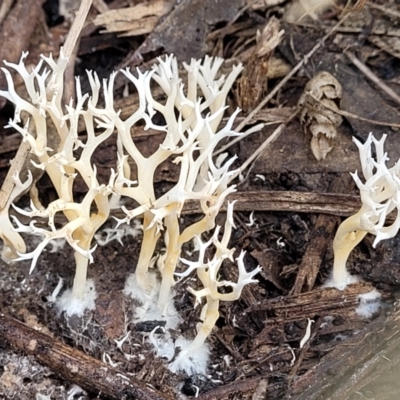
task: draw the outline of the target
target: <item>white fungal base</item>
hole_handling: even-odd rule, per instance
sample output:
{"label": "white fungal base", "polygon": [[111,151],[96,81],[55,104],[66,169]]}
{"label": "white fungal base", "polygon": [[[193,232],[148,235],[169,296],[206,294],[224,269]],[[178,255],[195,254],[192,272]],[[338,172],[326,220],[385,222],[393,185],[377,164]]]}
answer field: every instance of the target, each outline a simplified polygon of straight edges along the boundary
{"label": "white fungal base", "polygon": [[150,291],[143,290],[138,284],[135,274],[131,274],[127,279],[123,293],[128,296],[137,300],[142,304],[135,309],[135,322],[144,321],[166,321],[165,328],[168,329],[175,329],[181,321],[181,318],[176,310],[173,301],[174,291],[170,292],[168,301],[163,310],[158,307],[158,300],[160,287],[160,283],[155,272],[148,272],[148,282],[150,283],[152,290]]}
{"label": "white fungal base", "polygon": [[[135,274],[130,275],[125,283],[124,294],[139,301],[142,304],[135,309],[135,322],[144,321],[165,321],[165,328],[160,326],[154,329],[150,334],[148,338],[149,342],[153,345],[157,356],[166,360],[171,363],[167,366],[173,373],[184,372],[188,375],[199,374],[205,374],[206,372],[210,352],[208,346],[205,342],[199,348],[194,348],[191,341],[181,336],[174,340],[169,333],[169,329],[176,329],[181,322],[181,318],[177,312],[173,303],[173,290],[169,296],[169,300],[165,306],[164,310],[160,310],[157,303],[159,294],[160,283],[157,278],[157,274],[153,272],[149,272],[148,279],[151,284],[152,290],[148,293],[138,285]],[[178,356],[174,359],[178,347],[180,350]],[[160,327],[164,332],[160,334],[155,332],[159,330]]]}
{"label": "white fungal base", "polygon": [[95,300],[97,296],[93,279],[87,279],[85,286],[85,292],[83,298],[76,298],[72,293],[72,289],[67,289],[56,302],[57,309],[60,313],[64,311],[68,316],[76,315],[78,316],[82,316],[86,310],[95,310]]}
{"label": "white fungal base", "polygon": [[375,288],[373,290],[367,293],[359,295],[358,297],[360,304],[356,310],[356,314],[363,318],[368,319],[377,313],[382,306],[381,295]]}
{"label": "white fungal base", "polygon": [[339,280],[331,278],[328,279],[323,286],[325,288],[331,288],[331,287],[335,288],[339,290],[343,290],[350,284],[356,283],[361,281],[362,280],[359,276],[355,275],[346,274],[346,276],[344,276]]}
{"label": "white fungal base", "polygon": [[208,346],[205,342],[199,347],[193,348],[195,347],[191,346],[192,342],[180,336],[175,343],[176,348],[180,347],[181,350],[177,357],[170,363],[168,367],[170,371],[175,373],[181,371],[183,371],[189,376],[196,374],[201,374],[205,375],[209,359],[210,350]]}
{"label": "white fungal base", "polygon": [[[181,336],[179,336],[176,340],[172,339],[169,333],[156,334],[154,329],[149,336],[149,341],[154,347],[157,356],[161,358],[166,359],[169,363],[168,368],[172,373],[184,372],[189,376],[196,374],[206,374],[210,351],[208,346],[205,342],[199,347],[195,348],[192,344],[193,342]],[[176,349],[180,349],[179,353],[175,359]]]}

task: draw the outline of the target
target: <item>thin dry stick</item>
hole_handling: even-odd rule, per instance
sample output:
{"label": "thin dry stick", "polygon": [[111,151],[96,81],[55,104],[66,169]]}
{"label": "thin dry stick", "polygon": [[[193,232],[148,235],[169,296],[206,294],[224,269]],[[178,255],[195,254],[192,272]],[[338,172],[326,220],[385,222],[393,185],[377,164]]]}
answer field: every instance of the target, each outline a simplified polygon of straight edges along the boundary
{"label": "thin dry stick", "polygon": [[237,177],[253,162],[257,159],[264,150],[281,134],[285,126],[297,115],[297,111],[289,117],[287,121],[278,126],[275,130],[263,143],[241,166],[234,175],[231,176],[230,181],[234,180]]}
{"label": "thin dry stick", "polygon": [[107,3],[103,0],[93,0],[93,6],[99,13],[103,13],[109,11],[110,9]]}
{"label": "thin dry stick", "polygon": [[75,78],[74,80],[75,63],[78,51],[81,32],[93,0],[83,0],[76,15],[64,44],[63,49],[64,54],[69,60],[65,73],[65,84],[63,98],[64,103],[68,104],[71,98],[73,98],[75,91]]}
{"label": "thin dry stick", "polygon": [[350,12],[359,11],[365,6],[366,2],[366,0],[357,0],[356,4],[355,5],[351,7],[347,7],[347,6],[344,8],[336,7],[339,8],[341,11],[346,12]]}
{"label": "thin dry stick", "polygon": [[[22,142],[18,150],[5,179],[0,191],[0,212],[3,210],[7,203],[15,184],[14,183],[13,175],[20,172],[26,161],[29,153],[30,147],[28,142]],[[64,47],[64,54],[67,58],[72,54],[91,5],[92,0],[83,0],[66,39]]]}
{"label": "thin dry stick", "polygon": [[400,97],[388,86],[379,78],[363,63],[350,51],[343,51],[346,55],[359,70],[369,79],[373,82],[383,91],[395,101],[400,105]]}
{"label": "thin dry stick", "polygon": [[234,139],[223,146],[213,153],[215,157],[217,155],[218,155],[226,150],[234,144],[248,136],[249,136],[254,133],[261,131],[264,127],[281,123],[286,123],[286,121],[282,120],[276,120],[278,121],[274,121],[266,123],[262,123],[258,124],[247,131],[243,132],[243,134],[239,135],[241,136]]}
{"label": "thin dry stick", "polygon": [[317,102],[323,107],[333,112],[346,118],[350,118],[370,123],[375,125],[382,126],[388,126],[394,128],[400,128],[400,124],[378,121],[369,119],[341,110],[336,109],[318,99],[310,93],[307,94],[313,99],[313,100]]}
{"label": "thin dry stick", "polygon": [[15,173],[19,173],[24,165],[30,150],[30,146],[28,142],[22,142],[14,158],[11,163],[10,169],[8,170],[7,175],[4,181],[0,191],[0,212],[2,212],[7,203],[13,189],[15,185],[13,177]]}
{"label": "thin dry stick", "polygon": [[92,3],[92,0],[83,0],[80,6],[76,16],[73,22],[63,47],[64,54],[67,58],[71,55],[75,47],[77,41],[82,30],[85,21]]}
{"label": "thin dry stick", "polygon": [[13,0],[3,0],[3,1],[0,6],[0,26],[1,24],[7,15],[8,11],[10,10],[13,3]]}
{"label": "thin dry stick", "polygon": [[400,18],[400,12],[395,11],[387,8],[388,7],[377,5],[379,4],[375,4],[369,1],[367,4],[370,8],[373,8],[378,10],[382,12],[387,15],[398,18]]}
{"label": "thin dry stick", "polygon": [[76,92],[75,83],[75,66],[79,48],[80,37],[78,36],[76,39],[75,47],[74,47],[72,52],[68,56],[68,63],[64,75],[64,87],[63,100],[64,104],[69,104],[71,99],[73,99]]}

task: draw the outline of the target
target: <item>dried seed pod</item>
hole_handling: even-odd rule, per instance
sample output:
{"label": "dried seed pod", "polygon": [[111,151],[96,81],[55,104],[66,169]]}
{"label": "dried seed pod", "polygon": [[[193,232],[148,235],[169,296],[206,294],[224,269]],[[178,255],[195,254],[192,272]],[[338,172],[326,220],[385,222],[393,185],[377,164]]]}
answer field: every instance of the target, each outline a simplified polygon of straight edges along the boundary
{"label": "dried seed pod", "polygon": [[323,71],[310,80],[305,87],[304,93],[300,98],[298,104],[300,115],[300,121],[306,134],[311,133],[312,137],[311,142],[311,149],[316,159],[320,161],[324,159],[329,152],[333,149],[334,141],[337,135],[337,129],[342,122],[342,117],[333,110],[339,110],[338,104],[340,101],[342,93],[342,87],[338,80],[329,73]]}

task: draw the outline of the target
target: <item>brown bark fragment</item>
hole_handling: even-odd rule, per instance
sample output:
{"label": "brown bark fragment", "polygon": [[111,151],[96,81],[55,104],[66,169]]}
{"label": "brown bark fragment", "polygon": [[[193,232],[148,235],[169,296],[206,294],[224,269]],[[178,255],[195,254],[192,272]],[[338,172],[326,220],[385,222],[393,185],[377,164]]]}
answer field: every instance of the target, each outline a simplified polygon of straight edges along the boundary
{"label": "brown bark fragment", "polygon": [[311,291],[313,288],[326,250],[328,245],[332,239],[333,232],[339,222],[340,224],[340,219],[330,216],[322,214],[318,216],[317,222],[311,234],[310,241],[301,262],[294,286],[291,291],[293,295],[301,293],[303,291]]}
{"label": "brown bark fragment", "polygon": [[98,392],[113,399],[168,400],[173,398],[167,394],[163,394],[150,386],[113,368],[106,364],[62,343],[44,334],[33,329],[19,321],[0,313],[0,339],[7,341],[12,347],[36,358],[38,362],[47,366],[64,379],[75,383],[91,392]]}
{"label": "brown bark fragment", "polygon": [[[19,0],[15,6],[10,12],[4,22],[0,34],[0,61],[6,60],[10,62],[17,63],[20,58],[22,52],[28,49],[30,39],[35,27],[44,0],[33,0],[29,1],[23,0]],[[0,72],[0,89],[4,89],[6,86],[6,82],[4,74]],[[6,102],[4,98],[0,97],[0,110]]]}
{"label": "brown bark fragment", "polygon": [[279,43],[283,35],[284,31],[280,29],[280,22],[274,17],[272,17],[262,31],[257,33],[256,39],[257,43],[246,65],[242,75],[237,84],[237,89],[235,93],[235,99],[238,106],[247,114],[251,112],[260,102],[265,95],[267,90],[268,76],[268,71],[270,67],[270,59],[275,48]]}

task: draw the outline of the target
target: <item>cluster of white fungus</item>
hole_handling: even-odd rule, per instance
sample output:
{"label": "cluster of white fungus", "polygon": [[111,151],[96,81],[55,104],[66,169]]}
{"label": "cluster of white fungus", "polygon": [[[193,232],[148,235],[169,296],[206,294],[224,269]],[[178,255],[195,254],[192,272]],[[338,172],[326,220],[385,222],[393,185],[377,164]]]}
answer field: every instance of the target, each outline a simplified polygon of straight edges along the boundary
{"label": "cluster of white fungus", "polygon": [[[226,124],[221,126],[229,90],[242,69],[241,65],[234,67],[227,77],[219,74],[223,59],[206,57],[204,61],[192,60],[191,64],[184,64],[187,76],[187,84],[182,84],[176,60],[172,55],[160,60],[151,71],[131,73],[128,69],[121,71],[128,79],[138,94],[138,105],[136,111],[126,119],[122,119],[120,110],[114,109],[114,73],[101,84],[95,72],[87,71],[91,94],[82,94],[80,81],[76,78],[76,98],[67,105],[62,104],[64,88],[64,75],[68,60],[61,51],[58,60],[42,56],[40,63],[29,72],[24,63],[27,54],[23,54],[18,64],[5,63],[8,68],[16,71],[24,81],[27,97],[20,96],[16,91],[10,71],[3,67],[9,87],[0,94],[15,105],[15,114],[7,126],[15,129],[30,146],[33,166],[45,170],[59,197],[43,208],[37,196],[31,194],[31,207],[28,211],[13,207],[21,214],[31,218],[29,225],[25,225],[15,216],[12,223],[8,215],[9,208],[16,197],[32,185],[31,173],[23,183],[18,175],[14,176],[15,188],[7,205],[0,215],[1,227],[0,235],[4,243],[3,259],[31,260],[31,273],[37,264],[38,259],[45,246],[64,238],[74,251],[76,266],[73,288],[62,295],[58,305],[69,315],[75,314],[82,315],[86,308],[94,308],[96,295],[94,283],[86,280],[88,263],[93,262],[93,239],[109,216],[117,200],[136,207],[130,208],[120,205],[126,216],[117,221],[117,226],[105,233],[105,237],[97,236],[101,244],[114,239],[120,240],[123,234],[136,235],[139,225],[143,232],[142,244],[135,272],[127,281],[125,293],[140,299],[142,304],[137,318],[151,318],[150,314],[155,312],[168,319],[174,312],[171,296],[176,268],[181,256],[182,245],[196,238],[200,245],[198,262],[182,261],[189,266],[187,273],[195,270],[204,289],[192,292],[199,303],[202,297],[207,298],[201,316],[203,322],[194,341],[180,340],[183,355],[202,347],[218,317],[219,300],[231,301],[238,298],[244,285],[256,281],[252,278],[260,269],[247,273],[243,263],[243,252],[238,259],[239,279],[238,283],[219,281],[218,272],[225,258],[232,258],[233,251],[227,248],[233,224],[232,205],[229,206],[228,217],[222,241],[218,240],[218,227],[210,242],[202,243],[201,235],[215,228],[215,219],[227,197],[236,188],[229,183],[235,171],[230,170],[235,158],[214,161],[213,151],[223,139],[239,135],[231,129],[238,110],[233,113]],[[112,135],[115,136],[117,152],[115,168],[110,170],[108,182],[99,182],[96,167],[92,160],[99,146]],[[167,159],[179,165],[179,175],[176,184],[160,197],[156,196],[154,182],[155,170]],[[143,155],[136,145],[132,128],[139,124],[164,134],[157,150],[149,156]],[[188,200],[197,201],[203,214],[198,221],[182,229],[180,219],[181,211]],[[179,365],[179,356],[170,367],[173,371],[205,372],[205,362],[195,366]],[[34,250],[27,251],[23,238],[26,234],[37,235],[42,239]],[[86,184],[87,190],[82,200],[78,202],[73,188],[77,178]],[[214,258],[205,262],[204,251],[212,242],[217,249]],[[155,262],[157,243],[162,237],[166,250]],[[49,133],[54,129],[57,136],[55,148],[49,148]],[[165,94],[163,102],[152,96],[155,85]],[[78,126],[83,120],[87,134],[84,140],[78,134]],[[228,294],[220,294],[217,289],[222,286],[230,286],[233,290]],[[128,230],[126,225],[137,218],[141,220],[134,229]],[[161,279],[148,268],[157,265]],[[56,215],[65,221],[64,225],[56,224]],[[156,114],[161,117],[162,125],[154,123]],[[104,105],[99,101],[102,90]]]}
{"label": "cluster of white fungus", "polygon": [[[31,190],[31,208],[27,211],[14,206],[13,201],[33,186],[33,176],[29,171],[27,177],[13,176],[14,189],[0,216],[0,236],[4,243],[2,255],[3,260],[31,260],[30,273],[34,270],[40,255],[48,243],[57,247],[60,240],[65,240],[74,249],[76,269],[73,287],[56,299],[62,285],[61,280],[51,298],[66,315],[82,315],[85,309],[94,309],[96,295],[95,282],[86,279],[88,264],[93,261],[94,239],[102,246],[127,234],[136,238],[142,231],[142,245],[134,273],[127,278],[124,293],[140,301],[135,316],[137,321],[164,320],[164,333],[160,335],[157,328],[148,336],[158,355],[168,360],[171,371],[185,371],[189,374],[206,372],[209,351],[206,342],[219,316],[219,302],[238,300],[245,285],[256,282],[254,278],[261,268],[246,272],[243,251],[236,260],[238,271],[237,283],[221,279],[224,260],[234,263],[233,252],[228,246],[233,226],[233,204],[229,203],[224,231],[221,238],[215,220],[228,195],[237,189],[230,182],[236,171],[230,169],[236,158],[214,160],[213,153],[221,140],[239,135],[232,129],[237,109],[221,127],[229,90],[242,69],[241,65],[234,67],[227,77],[219,74],[223,59],[206,57],[204,61],[193,60],[185,65],[187,84],[183,84],[175,57],[169,56],[160,60],[151,71],[131,73],[128,69],[122,71],[138,93],[137,110],[126,119],[122,119],[120,110],[114,110],[114,73],[101,84],[95,72],[87,71],[91,94],[82,94],[80,81],[76,78],[76,99],[64,106],[62,102],[64,87],[64,75],[68,60],[61,51],[58,60],[43,56],[39,64],[29,72],[25,66],[26,52],[18,64],[5,63],[7,67],[16,71],[25,83],[27,98],[17,94],[10,71],[2,67],[9,87],[0,94],[15,105],[15,114],[7,126],[18,131],[30,146],[33,168],[43,169],[52,182],[58,198],[43,208],[35,192]],[[342,289],[356,279],[347,273],[346,264],[349,254],[368,232],[375,235],[374,246],[382,240],[394,237],[400,228],[400,161],[391,168],[386,167],[388,158],[383,148],[386,135],[379,140],[370,135],[364,145],[354,138],[360,154],[364,184],[356,173],[352,175],[360,191],[362,206],[359,211],[340,224],[333,243],[334,261],[333,276],[329,285]],[[182,337],[173,340],[168,329],[177,327],[181,319],[173,305],[175,278],[181,279],[195,273],[201,289],[187,288],[195,297],[195,305],[203,304],[196,335],[193,340]],[[108,182],[100,182],[92,159],[100,145],[114,135],[116,143],[115,167],[109,171]],[[167,159],[180,166],[177,182],[166,192],[157,198],[154,182],[155,171]],[[142,154],[136,144],[132,129],[136,124],[163,134],[157,150],[148,157]],[[197,201],[202,214],[199,220],[182,229],[181,213],[187,201]],[[99,231],[116,205],[123,210],[125,217],[118,219],[115,227]],[[197,257],[195,261],[181,258],[182,246],[191,241],[195,241]],[[77,178],[86,184],[87,191],[78,203],[73,188]],[[27,234],[39,236],[41,240],[35,249],[28,251],[23,238]],[[20,214],[31,218],[26,226],[14,215],[10,221],[9,210],[12,205]],[[83,140],[78,134],[78,126],[83,120],[87,135]],[[386,218],[394,209],[398,212],[392,224],[387,227]],[[48,147],[51,130],[56,132],[55,149]],[[366,304],[380,296],[375,292],[360,300]],[[153,97],[155,85],[163,92],[162,101]],[[210,240],[203,242],[202,235],[215,229]],[[164,251],[158,254],[156,246],[163,239]],[[187,269],[178,273],[176,269],[179,263]],[[56,223],[56,216],[61,216],[65,224]],[[102,90],[104,106],[99,101]],[[375,146],[376,158],[371,155]],[[136,204],[129,207],[121,204]]]}

